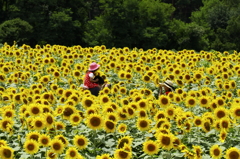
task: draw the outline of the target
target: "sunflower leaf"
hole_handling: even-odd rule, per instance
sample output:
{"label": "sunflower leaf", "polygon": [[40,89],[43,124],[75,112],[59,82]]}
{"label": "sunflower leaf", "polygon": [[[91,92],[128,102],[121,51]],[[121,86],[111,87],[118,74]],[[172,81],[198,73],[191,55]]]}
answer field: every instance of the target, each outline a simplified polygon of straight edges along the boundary
{"label": "sunflower leaf", "polygon": [[114,139],[110,139],[105,142],[107,147],[111,147],[115,144]]}
{"label": "sunflower leaf", "polygon": [[17,151],[21,149],[19,146],[17,146],[12,149],[15,151]]}
{"label": "sunflower leaf", "polygon": [[32,155],[30,155],[24,152],[22,152],[22,154],[20,158],[21,159],[26,159]]}
{"label": "sunflower leaf", "polygon": [[213,129],[205,134],[207,135],[205,136],[209,136],[212,135],[216,133],[216,131],[217,130]]}

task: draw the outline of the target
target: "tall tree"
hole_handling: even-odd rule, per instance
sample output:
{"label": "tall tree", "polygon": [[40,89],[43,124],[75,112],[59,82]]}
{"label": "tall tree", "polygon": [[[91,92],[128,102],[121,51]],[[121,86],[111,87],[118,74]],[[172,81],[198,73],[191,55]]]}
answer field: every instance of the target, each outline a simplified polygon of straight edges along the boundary
{"label": "tall tree", "polygon": [[7,43],[12,45],[14,41],[21,45],[25,43],[30,43],[29,38],[33,30],[33,28],[29,23],[25,21],[20,19],[21,18],[15,18],[17,19],[8,20],[1,24],[0,27],[0,43],[2,43],[7,42]]}
{"label": "tall tree", "polygon": [[[166,32],[171,19],[171,15],[174,9],[170,4],[162,3],[161,1],[157,0],[101,0],[101,8],[103,11],[102,15],[96,19],[89,21],[87,29],[85,33],[85,40],[90,44],[106,44],[112,44],[108,47],[122,47],[126,46],[131,47],[151,48],[156,47],[165,47],[168,40]],[[101,30],[92,30],[93,27],[101,28]],[[104,36],[108,37],[108,39],[102,37]]]}

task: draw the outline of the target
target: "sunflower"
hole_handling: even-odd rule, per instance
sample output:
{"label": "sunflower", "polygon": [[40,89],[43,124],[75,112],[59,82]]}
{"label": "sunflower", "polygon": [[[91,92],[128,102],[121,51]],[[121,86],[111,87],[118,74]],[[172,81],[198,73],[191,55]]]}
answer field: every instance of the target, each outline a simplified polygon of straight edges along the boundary
{"label": "sunflower", "polygon": [[70,118],[70,123],[74,126],[75,126],[79,125],[82,120],[82,118],[79,113],[75,113],[71,115]]}
{"label": "sunflower", "polygon": [[222,106],[226,105],[225,104],[225,102],[223,98],[222,97],[218,97],[214,100],[216,100],[217,107]]}
{"label": "sunflower", "polygon": [[142,80],[147,83],[151,82],[151,79],[149,75],[146,74],[142,76]]}
{"label": "sunflower", "polygon": [[231,120],[228,118],[221,118],[220,121],[219,125],[221,129],[225,129],[227,131],[231,126]]}
{"label": "sunflower", "polygon": [[85,136],[81,135],[76,135],[73,140],[74,145],[80,150],[85,149],[87,147],[88,143],[89,143],[87,138]]}
{"label": "sunflower", "polygon": [[48,75],[44,75],[46,76],[42,76],[40,79],[40,83],[41,82],[45,84],[49,83],[50,81],[50,76]]}
{"label": "sunflower", "polygon": [[63,119],[70,119],[70,116],[75,113],[77,112],[76,107],[68,105],[65,105],[64,108],[63,115]]}
{"label": "sunflower", "polygon": [[108,95],[104,95],[100,96],[100,103],[103,104],[107,104],[111,103],[111,100]]}
{"label": "sunflower", "polygon": [[185,105],[188,107],[193,107],[197,104],[197,100],[194,98],[196,97],[188,96],[185,101]]}
{"label": "sunflower", "polygon": [[27,152],[29,154],[34,154],[38,152],[39,150],[39,143],[38,145],[37,141],[33,140],[26,140],[23,146],[25,150],[25,152]]}
{"label": "sunflower", "polygon": [[196,71],[193,76],[194,79],[199,81],[204,78],[203,75],[204,73],[200,71]]}
{"label": "sunflower", "polygon": [[146,140],[143,144],[143,151],[145,154],[152,155],[157,154],[159,151],[159,143],[158,145],[157,141],[149,140],[147,142]]}
{"label": "sunflower", "polygon": [[181,144],[182,144],[180,139],[178,137],[174,137],[173,140],[173,148],[178,149],[179,149]]}
{"label": "sunflower", "polygon": [[85,112],[86,116],[89,116],[91,114],[98,114],[98,108],[96,107],[92,107],[88,108]]}
{"label": "sunflower", "polygon": [[134,111],[137,111],[139,107],[138,108],[138,103],[136,102],[131,102],[128,104],[132,109],[133,107]]}
{"label": "sunflower", "polygon": [[110,105],[106,105],[105,107],[104,105],[103,112],[106,113],[113,113],[114,111],[114,110]]}
{"label": "sunflower", "polygon": [[0,147],[4,146],[8,146],[7,143],[8,142],[4,140],[0,140]]}
{"label": "sunflower", "polygon": [[107,112],[106,115],[106,119],[111,120],[114,122],[117,122],[118,121],[118,117],[116,113],[114,112]]}
{"label": "sunflower", "polygon": [[0,121],[0,129],[1,129],[6,132],[11,132],[12,130],[13,124],[14,126],[14,121],[10,118],[5,118],[1,120]]}
{"label": "sunflower", "polygon": [[97,155],[96,159],[112,159],[110,156],[110,154],[104,154],[100,155]]}
{"label": "sunflower", "polygon": [[236,119],[240,119],[240,109],[237,103],[235,105],[234,103],[230,110],[232,116]]}
{"label": "sunflower", "polygon": [[169,97],[165,95],[161,95],[159,99],[160,105],[161,107],[165,108],[170,105],[170,97]]}
{"label": "sunflower", "polygon": [[5,82],[7,78],[6,79],[6,75],[4,73],[0,73],[0,82]]}
{"label": "sunflower", "polygon": [[121,69],[118,73],[118,77],[121,79],[125,79],[125,76],[126,72],[122,70]]}
{"label": "sunflower", "polygon": [[207,133],[208,132],[211,130],[211,125],[210,121],[206,120],[203,120],[202,123],[201,128],[202,126],[203,131]]}
{"label": "sunflower", "polygon": [[65,128],[65,124],[63,122],[59,121],[58,121],[56,123],[55,121],[55,126],[57,130],[64,130]]}
{"label": "sunflower", "polygon": [[103,124],[103,120],[101,115],[97,114],[91,114],[87,117],[87,121],[85,122],[87,122],[87,126],[92,129],[94,130],[101,129]]}
{"label": "sunflower", "polygon": [[44,118],[40,117],[35,117],[31,123],[31,124],[34,128],[34,130],[39,130],[39,131],[45,128],[46,124],[46,120],[45,122]]}
{"label": "sunflower", "polygon": [[[170,95],[169,98],[172,99],[173,99],[174,102],[178,103],[182,102],[182,96],[179,94],[175,94],[174,93],[173,98],[170,98]],[[172,92],[171,91],[171,93],[172,93]]]}
{"label": "sunflower", "polygon": [[199,102],[200,106],[205,107],[207,107],[208,106],[210,102],[210,98],[206,96],[203,96],[199,97]]}
{"label": "sunflower", "polygon": [[157,140],[162,148],[167,150],[171,150],[169,149],[173,148],[173,135],[169,134],[167,134],[159,133],[157,137]]}
{"label": "sunflower", "polygon": [[170,122],[165,118],[161,118],[157,120],[155,125],[156,129],[162,128],[163,126],[163,124],[168,123]]}
{"label": "sunflower", "polygon": [[26,140],[36,140],[34,141],[38,142],[41,135],[40,133],[35,131],[36,132],[31,132],[26,135]]}
{"label": "sunflower", "polygon": [[138,118],[137,121],[136,125],[137,125],[138,130],[142,131],[146,131],[150,129],[151,120],[147,118]]}
{"label": "sunflower", "polygon": [[45,134],[41,134],[38,140],[41,146],[48,147],[50,144],[51,140],[50,136]]}
{"label": "sunflower", "polygon": [[11,147],[5,146],[1,146],[0,149],[0,155],[2,159],[13,159],[14,157],[14,151]]}
{"label": "sunflower", "polygon": [[220,132],[219,137],[219,141],[223,143],[225,142],[227,135],[227,131],[224,129],[223,128]]}
{"label": "sunflower", "polygon": [[197,159],[201,159],[202,157],[201,152],[202,154],[202,150],[200,146],[193,146],[194,150],[193,151],[195,154],[195,158]]}
{"label": "sunflower", "polygon": [[219,107],[214,110],[214,114],[217,119],[222,119],[220,118],[228,117],[229,113],[229,110],[223,107]]}
{"label": "sunflower", "polygon": [[157,121],[162,118],[166,118],[167,115],[165,111],[161,110],[157,110],[159,111],[155,114],[154,119],[156,121]]}
{"label": "sunflower", "polygon": [[119,88],[119,92],[122,94],[126,94],[127,92],[127,91],[126,87],[122,86]]}
{"label": "sunflower", "polygon": [[64,111],[64,107],[60,105],[58,106],[57,107],[54,112],[55,112],[55,113],[57,116],[62,115],[63,111]]}
{"label": "sunflower", "polygon": [[11,109],[7,109],[2,112],[2,117],[5,118],[13,118],[15,115],[15,110]]}
{"label": "sunflower", "polygon": [[14,93],[13,98],[14,102],[18,104],[21,104],[21,94],[19,93],[15,94]]}
{"label": "sunflower", "polygon": [[176,114],[176,108],[175,110],[174,106],[171,105],[165,109],[166,115],[168,118],[173,119],[174,119],[174,118]]}
{"label": "sunflower", "polygon": [[90,107],[93,105],[94,105],[94,100],[90,97],[84,97],[82,100],[82,104],[85,109],[89,108]]}
{"label": "sunflower", "polygon": [[127,113],[122,110],[124,109],[120,109],[117,111],[118,119],[121,120],[127,120],[128,118],[128,114]]}
{"label": "sunflower", "polygon": [[80,158],[80,154],[79,154],[77,149],[74,147],[70,147],[66,150],[66,154],[65,158],[68,159],[76,159]]}
{"label": "sunflower", "polygon": [[149,103],[147,99],[140,99],[137,103],[139,108],[142,109],[148,110],[146,109],[148,109],[148,105]]}
{"label": "sunflower", "polygon": [[58,96],[62,96],[64,92],[64,89],[62,88],[58,88],[56,91],[56,92]]}
{"label": "sunflower", "polygon": [[127,105],[127,109],[126,107],[129,119],[135,117],[135,111],[132,107],[128,106]]}
{"label": "sunflower", "polygon": [[226,159],[239,159],[240,157],[240,150],[235,147],[232,147],[226,150],[226,157],[225,155]]}
{"label": "sunflower", "polygon": [[60,135],[55,136],[54,139],[58,139],[58,140],[62,141],[62,142],[64,145],[64,147],[67,147],[69,143],[66,137],[60,134]]}
{"label": "sunflower", "polygon": [[195,126],[200,127],[201,127],[202,123],[202,118],[198,116],[195,116],[193,122]]}
{"label": "sunflower", "polygon": [[116,124],[116,123],[111,120],[105,120],[104,123],[104,128],[107,133],[110,133],[115,132]]}
{"label": "sunflower", "polygon": [[211,146],[210,150],[210,154],[213,159],[221,159],[222,155],[222,149],[218,146],[220,145],[215,145]]}
{"label": "sunflower", "polygon": [[114,153],[114,157],[118,159],[131,159],[132,157],[132,152],[127,151],[123,149],[116,149]]}
{"label": "sunflower", "polygon": [[132,145],[133,139],[131,136],[124,136],[122,137],[118,140],[117,148],[119,148],[117,149],[123,148],[125,144],[130,145]]}
{"label": "sunflower", "polygon": [[44,114],[44,118],[46,126],[45,124],[45,126],[48,128],[52,128],[55,122],[54,116],[49,112],[48,112]]}
{"label": "sunflower", "polygon": [[52,151],[57,154],[61,154],[64,150],[64,146],[63,142],[59,139],[58,139],[54,138],[56,139],[51,140],[50,144],[51,148]]}
{"label": "sunflower", "polygon": [[118,129],[117,127],[119,133],[125,133],[127,130],[127,125],[123,123],[122,123],[118,125]]}
{"label": "sunflower", "polygon": [[32,103],[34,104],[30,104],[28,108],[28,112],[29,110],[30,115],[34,116],[38,116],[43,112],[42,105],[38,103]]}

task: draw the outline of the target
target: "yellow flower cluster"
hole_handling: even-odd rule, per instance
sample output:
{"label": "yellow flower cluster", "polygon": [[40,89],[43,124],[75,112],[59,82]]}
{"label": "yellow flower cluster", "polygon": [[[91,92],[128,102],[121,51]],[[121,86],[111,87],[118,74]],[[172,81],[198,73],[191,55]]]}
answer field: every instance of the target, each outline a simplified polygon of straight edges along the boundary
{"label": "yellow flower cluster", "polygon": [[[0,130],[11,136],[16,136],[18,130],[27,132],[22,136],[25,141],[22,147],[26,153],[33,155],[39,153],[41,147],[47,147],[46,158],[54,159],[63,154],[67,159],[83,158],[85,149],[91,147],[90,142],[94,142],[90,137],[97,137],[97,132],[115,135],[115,143],[116,147],[113,152],[94,155],[99,159],[104,158],[131,159],[137,154],[155,155],[161,153],[160,149],[167,151],[173,150],[182,152],[188,158],[201,158],[203,151],[213,157],[220,158],[224,155],[229,159],[236,155],[240,156],[240,149],[227,147],[225,152],[217,145],[202,149],[200,144],[191,146],[177,136],[186,136],[191,137],[191,133],[198,133],[203,136],[214,130],[217,138],[223,144],[231,131],[239,126],[240,112],[240,88],[238,84],[240,76],[240,60],[238,52],[228,53],[187,50],[177,51],[152,49],[146,50],[141,49],[117,48],[107,49],[105,45],[86,48],[79,46],[68,47],[57,45],[47,45],[42,47],[38,45],[33,48],[27,45],[16,47],[5,44],[0,50],[0,92],[1,108]],[[112,83],[112,88],[104,88],[98,97],[92,96],[89,90],[85,90],[80,86],[83,82],[84,76],[91,62],[98,62],[101,66],[98,72],[108,82]],[[166,95],[158,96],[159,83],[167,79],[172,80],[175,84],[176,90]],[[4,159],[9,158],[14,158],[14,151],[6,140],[0,140],[0,157]],[[133,141],[143,134],[151,134],[142,140],[140,152],[136,152]],[[86,132],[78,130],[82,125]],[[88,132],[92,132],[93,136],[87,136]]]}

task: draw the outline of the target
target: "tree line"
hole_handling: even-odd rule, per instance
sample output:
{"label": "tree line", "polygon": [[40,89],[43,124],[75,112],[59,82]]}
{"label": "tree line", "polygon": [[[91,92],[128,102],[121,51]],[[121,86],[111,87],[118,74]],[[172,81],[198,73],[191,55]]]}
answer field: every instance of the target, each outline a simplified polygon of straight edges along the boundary
{"label": "tree line", "polygon": [[32,46],[38,45],[54,44],[70,46],[79,45],[86,47],[101,45],[106,45],[107,48],[116,47],[122,47],[150,49],[152,48],[176,50],[189,49],[198,50],[216,50],[221,51],[240,50],[240,0],[67,0],[0,0],[0,43],[6,42],[12,45],[15,40],[19,45],[26,44]]}

